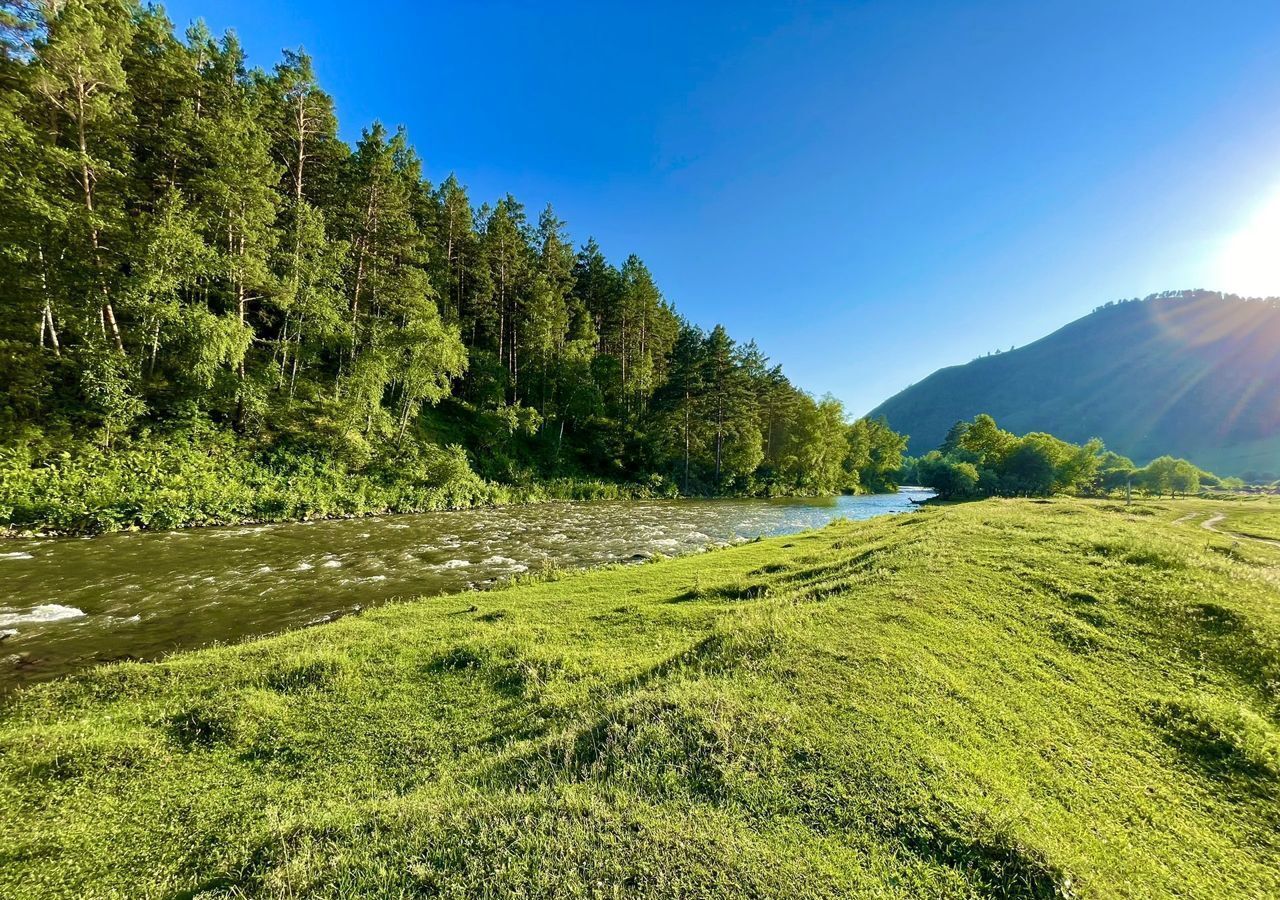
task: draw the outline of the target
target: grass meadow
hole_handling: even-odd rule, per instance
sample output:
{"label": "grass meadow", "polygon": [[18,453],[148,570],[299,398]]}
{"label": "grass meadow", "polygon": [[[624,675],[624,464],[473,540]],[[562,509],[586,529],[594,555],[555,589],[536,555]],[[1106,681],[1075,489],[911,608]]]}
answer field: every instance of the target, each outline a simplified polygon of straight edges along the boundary
{"label": "grass meadow", "polygon": [[1273,502],[988,501],[936,508],[655,563],[528,580],[504,589],[406,602],[315,629],[138,664],[113,665],[23,691],[0,709],[0,895],[8,897],[698,897],[1259,897],[1280,895],[1280,547],[1199,527],[1225,508],[1219,527],[1259,536],[1280,536],[1280,506]]}

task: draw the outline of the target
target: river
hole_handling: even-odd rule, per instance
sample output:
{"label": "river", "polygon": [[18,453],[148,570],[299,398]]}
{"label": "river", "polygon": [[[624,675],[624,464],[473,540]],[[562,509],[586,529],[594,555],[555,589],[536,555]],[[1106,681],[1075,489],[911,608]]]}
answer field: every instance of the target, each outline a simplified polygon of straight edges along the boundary
{"label": "river", "polygon": [[547,567],[576,568],[693,552],[710,547],[819,527],[837,518],[857,519],[908,511],[931,492],[908,488],[894,494],[813,499],[632,501],[540,504],[358,519],[0,542],[0,634],[10,633],[0,644],[0,691],[114,659],[152,659],[172,650],[232,641],[320,622],[394,599],[485,587],[510,576]]}

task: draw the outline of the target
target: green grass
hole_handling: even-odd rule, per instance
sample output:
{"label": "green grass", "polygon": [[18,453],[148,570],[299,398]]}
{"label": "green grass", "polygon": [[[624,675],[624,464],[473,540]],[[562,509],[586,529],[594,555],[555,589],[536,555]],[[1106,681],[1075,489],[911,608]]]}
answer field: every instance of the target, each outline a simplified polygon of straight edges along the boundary
{"label": "green grass", "polygon": [[1280,550],[1172,523],[1174,504],[986,501],[830,528],[713,553],[381,608],[362,617],[248,644],[179,655],[159,664],[120,664],[28,690],[0,712],[0,894],[13,897],[1051,897],[1248,897],[1280,894]]}
{"label": "green grass", "polygon": [[1215,517],[1220,517],[1213,525],[1218,532],[1259,540],[1280,540],[1280,499],[1272,495],[1259,495],[1239,494],[1222,496],[1214,499],[1139,500],[1134,507],[1140,513],[1144,509],[1164,520],[1195,527]]}
{"label": "green grass", "polygon": [[1224,530],[1266,540],[1280,540],[1280,516],[1272,510],[1247,507],[1239,507],[1226,512],[1226,519],[1218,526]]}

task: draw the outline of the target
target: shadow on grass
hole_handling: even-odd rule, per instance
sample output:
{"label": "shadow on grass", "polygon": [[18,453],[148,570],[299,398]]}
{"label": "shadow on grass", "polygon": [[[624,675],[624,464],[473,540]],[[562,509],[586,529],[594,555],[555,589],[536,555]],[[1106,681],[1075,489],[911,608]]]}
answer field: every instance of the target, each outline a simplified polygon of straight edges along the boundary
{"label": "shadow on grass", "polygon": [[1164,741],[1178,751],[1181,759],[1203,774],[1217,780],[1227,782],[1246,793],[1268,797],[1275,797],[1277,784],[1280,780],[1280,734],[1263,718],[1242,705],[1181,699],[1162,699],[1150,702],[1143,712],[1147,719],[1157,726]]}

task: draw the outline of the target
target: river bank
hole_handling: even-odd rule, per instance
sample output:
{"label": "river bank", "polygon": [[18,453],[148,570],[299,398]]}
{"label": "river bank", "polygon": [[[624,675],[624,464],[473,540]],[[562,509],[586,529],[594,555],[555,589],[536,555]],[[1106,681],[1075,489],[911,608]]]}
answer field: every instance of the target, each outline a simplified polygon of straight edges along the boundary
{"label": "river bank", "polygon": [[101,507],[96,514],[110,516],[113,527],[102,528],[100,519],[95,515],[91,524],[60,531],[44,524],[17,530],[9,525],[0,524],[0,542],[49,538],[92,537],[118,533],[158,532],[197,529],[310,523],[485,508],[496,508],[542,503],[656,499],[663,496],[639,485],[591,480],[558,479],[527,485],[508,485],[487,482],[483,490],[461,496],[443,489],[429,489],[412,502],[400,502],[380,507],[357,503],[355,509],[304,511],[300,509],[259,518],[259,513],[232,514],[224,518],[202,513],[183,520],[160,517],[158,521],[136,514],[132,521],[116,507]]}
{"label": "river bank", "polygon": [[174,650],[282,631],[345,615],[399,598],[486,588],[519,575],[553,569],[577,569],[689,553],[769,535],[803,531],[841,517],[854,519],[913,510],[912,502],[928,493],[905,491],[896,494],[772,500],[673,500],[556,502],[302,523],[117,533],[85,538],[18,540],[0,547],[0,629],[16,630],[0,654],[0,690],[117,658],[150,659]]}
{"label": "river bank", "polygon": [[[288,457],[268,466],[232,441],[212,438],[199,444],[152,443],[109,456],[64,454],[55,461],[36,465],[18,455],[0,460],[0,542],[41,537],[93,536],[114,533],[342,520],[550,502],[677,499],[683,496],[674,484],[657,477],[642,483],[576,476],[525,479],[511,484],[482,478],[473,471],[464,452],[458,447],[429,447],[422,452],[429,458],[353,471],[314,458]],[[748,490],[728,491],[692,499],[801,498],[835,495],[830,492],[810,493],[763,484]]]}
{"label": "river bank", "polygon": [[[830,500],[840,496],[871,496],[867,493],[795,493],[744,492],[685,496],[673,490],[656,490],[643,485],[588,479],[562,478],[522,485],[488,483],[489,490],[469,499],[460,499],[446,491],[428,492],[428,499],[416,504],[361,508],[357,511],[328,511],[295,513],[278,517],[254,518],[248,513],[242,517],[218,518],[201,516],[172,524],[135,522],[105,529],[94,526],[65,530],[42,526],[19,529],[0,522],[0,545],[17,541],[64,538],[88,538],[120,533],[147,533],[215,528],[300,524],[422,514],[432,512],[452,512],[482,508],[492,509],[548,503],[586,503],[606,501],[687,500],[699,501],[738,500],[794,501]],[[904,487],[904,489],[932,493],[928,488]]]}
{"label": "river bank", "polygon": [[1263,544],[1232,548],[1231,539],[1108,503],[987,501],[849,523],[657,563],[549,578],[505,589],[389,606],[330,625],[141,664],[113,665],[23,691],[0,712],[0,823],[10,842],[0,864],[0,893],[74,897],[232,893],[267,897],[456,896],[1094,896],[1126,894],[1138,883],[1147,897],[1268,895],[1280,891],[1280,851],[1273,838],[1280,754],[1272,686],[1280,669],[1279,552]]}
{"label": "river bank", "polygon": [[67,456],[50,465],[33,466],[17,459],[0,468],[0,539],[101,535],[113,533],[322,521],[559,501],[649,499],[670,494],[670,488],[579,477],[562,477],[507,484],[484,479],[474,473],[461,450],[434,448],[428,464],[354,471],[309,458],[290,458],[275,466],[263,464],[231,441],[215,441],[178,450],[165,443],[112,456]]}

